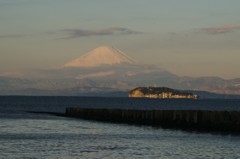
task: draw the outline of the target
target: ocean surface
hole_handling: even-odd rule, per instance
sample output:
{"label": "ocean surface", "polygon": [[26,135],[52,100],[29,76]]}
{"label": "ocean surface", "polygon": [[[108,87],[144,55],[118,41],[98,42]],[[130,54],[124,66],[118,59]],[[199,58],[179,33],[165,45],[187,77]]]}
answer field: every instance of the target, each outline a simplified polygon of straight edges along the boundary
{"label": "ocean surface", "polygon": [[126,159],[124,158],[135,159],[141,158],[184,159],[205,159],[209,158],[214,159],[240,159],[240,136],[236,135],[189,132],[171,129],[154,128],[149,126],[136,126],[124,124],[116,124],[70,118],[63,117],[46,114],[30,113],[28,111],[43,112],[58,112],[63,113],[66,107],[83,107],[106,108],[143,109],[170,109],[193,110],[231,110],[240,111],[240,100],[228,99],[201,99],[197,100],[179,99],[147,99],[125,98],[82,97],[39,97],[17,96],[0,96],[0,159],[78,159],[91,158],[95,159],[102,158]]}

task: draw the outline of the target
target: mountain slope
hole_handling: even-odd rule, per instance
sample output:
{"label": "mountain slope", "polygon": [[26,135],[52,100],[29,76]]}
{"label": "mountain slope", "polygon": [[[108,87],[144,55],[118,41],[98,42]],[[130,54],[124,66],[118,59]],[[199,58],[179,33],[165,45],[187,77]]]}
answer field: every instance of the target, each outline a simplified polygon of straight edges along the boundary
{"label": "mountain slope", "polygon": [[65,64],[64,67],[94,67],[104,65],[126,64],[135,64],[135,61],[131,58],[125,54],[121,51],[112,47],[106,46],[101,46],[103,47],[99,47],[87,53],[76,59]]}

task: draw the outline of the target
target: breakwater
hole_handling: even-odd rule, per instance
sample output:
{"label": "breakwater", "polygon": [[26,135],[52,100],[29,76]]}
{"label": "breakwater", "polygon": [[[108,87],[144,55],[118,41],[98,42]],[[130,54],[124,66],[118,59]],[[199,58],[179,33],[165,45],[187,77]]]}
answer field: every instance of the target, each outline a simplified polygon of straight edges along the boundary
{"label": "breakwater", "polygon": [[91,120],[112,122],[115,123],[121,123],[134,124],[145,125],[158,126],[168,128],[176,128],[193,130],[208,131],[217,131],[236,132],[240,132],[240,111],[219,111],[197,110],[144,110],[122,109],[114,109],[92,108],[77,108],[71,107],[66,109],[65,115],[69,117],[73,117]]}

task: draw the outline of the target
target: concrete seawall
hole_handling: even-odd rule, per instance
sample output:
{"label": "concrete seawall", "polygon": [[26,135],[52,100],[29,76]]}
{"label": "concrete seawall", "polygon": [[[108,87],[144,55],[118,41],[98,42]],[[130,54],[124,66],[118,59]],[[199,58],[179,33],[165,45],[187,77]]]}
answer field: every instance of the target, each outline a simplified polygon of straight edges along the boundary
{"label": "concrete seawall", "polygon": [[83,108],[67,108],[65,114],[67,116],[99,121],[103,121],[119,123],[137,124],[144,125],[158,126],[162,127],[171,128],[189,129],[191,130],[214,131],[240,132],[240,111],[217,111],[195,110],[140,110],[118,109],[105,109]]}

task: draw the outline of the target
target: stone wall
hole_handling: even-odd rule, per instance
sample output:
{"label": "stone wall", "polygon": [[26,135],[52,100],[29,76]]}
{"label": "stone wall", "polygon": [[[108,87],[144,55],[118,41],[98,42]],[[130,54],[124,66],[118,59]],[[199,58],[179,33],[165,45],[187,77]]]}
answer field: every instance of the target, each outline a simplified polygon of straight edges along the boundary
{"label": "stone wall", "polygon": [[170,128],[175,128],[188,129],[208,131],[221,131],[236,132],[240,132],[240,112],[236,111],[215,111],[193,110],[139,110],[117,109],[107,109],[73,108],[66,108],[66,116],[74,117],[93,120],[102,121],[121,123],[136,124],[145,125],[158,126]]}

